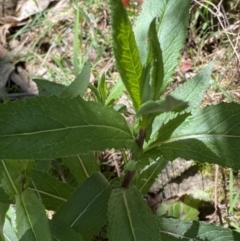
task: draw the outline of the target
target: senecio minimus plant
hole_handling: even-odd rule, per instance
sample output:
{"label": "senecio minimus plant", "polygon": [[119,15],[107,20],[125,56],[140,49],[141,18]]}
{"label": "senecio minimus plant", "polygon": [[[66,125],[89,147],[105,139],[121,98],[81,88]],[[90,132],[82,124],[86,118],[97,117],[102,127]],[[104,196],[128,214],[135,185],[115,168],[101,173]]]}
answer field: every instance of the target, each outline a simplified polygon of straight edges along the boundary
{"label": "senecio minimus plant", "polygon": [[[190,0],[146,0],[133,28],[121,0],[109,0],[110,14],[112,30],[112,44],[116,67],[120,74],[122,82],[117,83],[117,87],[109,92],[106,90],[105,79],[101,78],[99,85],[94,91],[99,100],[95,102],[85,101],[82,97],[89,84],[90,64],[86,63],[74,82],[67,87],[50,88],[51,82],[37,81],[39,89],[45,87],[45,93],[31,99],[26,98],[12,102],[7,101],[0,105],[0,152],[1,162],[0,209],[0,240],[38,241],[65,240],[91,241],[97,236],[112,241],[138,241],[209,240],[240,240],[240,234],[232,230],[195,221],[185,221],[152,213],[143,198],[167,162],[178,157],[230,167],[236,170],[240,169],[240,105],[236,103],[222,103],[218,105],[199,108],[210,80],[213,63],[209,64],[197,75],[180,86],[169,95],[164,95],[166,88],[171,81],[185,42],[189,16]],[[101,172],[93,153],[108,148],[131,151],[130,160],[126,160],[123,176],[116,181],[109,182]],[[135,110],[134,123],[131,127],[113,107],[114,99],[124,84]],[[49,165],[55,158],[62,158],[63,165],[67,166],[76,184],[59,181],[51,175]],[[48,219],[45,210],[51,210],[55,212],[52,219]]]}

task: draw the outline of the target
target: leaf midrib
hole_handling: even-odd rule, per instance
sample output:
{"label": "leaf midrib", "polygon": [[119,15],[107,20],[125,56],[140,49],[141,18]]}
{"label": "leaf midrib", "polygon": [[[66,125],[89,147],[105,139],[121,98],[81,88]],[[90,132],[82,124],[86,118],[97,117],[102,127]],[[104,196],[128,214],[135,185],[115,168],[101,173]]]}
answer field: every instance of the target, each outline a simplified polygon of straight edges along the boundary
{"label": "leaf midrib", "polygon": [[2,137],[7,137],[24,136],[35,135],[44,133],[55,132],[68,130],[82,128],[86,128],[84,129],[91,128],[100,128],[117,130],[117,131],[125,133],[131,137],[131,135],[130,133],[126,131],[115,127],[104,125],[84,125],[82,126],[74,126],[62,128],[57,128],[53,129],[45,130],[30,132],[25,132],[12,134],[4,135],[0,135],[0,139]]}
{"label": "leaf midrib", "polygon": [[26,206],[27,206],[24,199],[23,198],[21,194],[20,193],[20,198],[22,202],[23,208],[25,212],[27,220],[28,220],[28,223],[31,229],[33,234],[34,234],[35,240],[38,240],[38,237],[36,233],[34,228],[33,227],[32,221],[31,218],[31,214],[30,216],[28,210]]}
{"label": "leaf midrib", "polygon": [[179,137],[171,138],[170,139],[157,142],[151,145],[144,150],[144,152],[146,152],[164,144],[170,143],[172,142],[184,140],[191,139],[199,139],[212,137],[219,138],[239,138],[240,140],[240,135],[235,135],[217,134],[194,134],[196,135],[191,135],[183,136]]}
{"label": "leaf midrib", "polygon": [[42,191],[44,190],[38,190],[40,189],[37,190],[33,188],[27,188],[37,193],[45,194],[45,195],[56,199],[64,202],[67,202],[67,199],[61,197],[50,193],[51,192]]}
{"label": "leaf midrib", "polygon": [[86,204],[86,207],[82,210],[81,211],[77,217],[71,222],[70,227],[73,227],[74,225],[82,216],[91,206],[95,201],[95,199],[96,201],[103,192],[104,194],[104,192],[108,187],[108,185],[107,185],[92,199],[93,200],[89,202],[87,206]]}
{"label": "leaf midrib", "polygon": [[123,199],[125,206],[127,215],[129,222],[130,227],[133,237],[135,241],[137,240],[136,234],[135,234],[133,225],[131,216],[131,212],[129,208],[127,199],[126,194],[124,190],[122,190]]}

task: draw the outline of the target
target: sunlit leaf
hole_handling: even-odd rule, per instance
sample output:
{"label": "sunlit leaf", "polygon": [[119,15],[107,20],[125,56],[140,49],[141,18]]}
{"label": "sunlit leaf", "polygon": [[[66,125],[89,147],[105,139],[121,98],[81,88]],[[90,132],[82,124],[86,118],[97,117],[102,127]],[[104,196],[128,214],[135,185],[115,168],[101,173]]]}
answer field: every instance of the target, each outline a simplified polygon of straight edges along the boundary
{"label": "sunlit leaf", "polygon": [[[187,103],[188,103],[188,107],[183,111],[189,111],[195,108],[199,107],[204,97],[206,91],[209,85],[213,65],[212,61],[207,67],[205,67],[202,71],[192,78],[188,80],[183,84],[178,87],[172,92],[171,91],[171,96],[179,100],[181,100]],[[160,133],[159,131],[162,125],[167,123],[169,120],[174,119],[177,115],[176,113],[168,112],[169,113],[165,112],[160,115],[156,116],[152,124],[152,128],[151,139],[153,140],[157,138]]]}
{"label": "sunlit leaf", "polygon": [[158,217],[159,225],[160,225],[159,229],[161,236],[161,240],[178,241],[176,240],[187,241],[192,241],[190,240],[199,241],[235,241],[240,240],[240,234],[230,229],[225,228],[221,226],[217,226],[212,224],[208,224],[201,222],[195,221],[191,222],[183,221],[178,219],[166,218]]}
{"label": "sunlit leaf", "polygon": [[186,195],[181,196],[181,198],[177,200],[168,201],[161,203],[161,204],[156,213],[157,213],[158,216],[162,216],[175,217],[175,218],[183,220],[188,221],[198,220],[199,211],[198,210],[201,201],[199,199],[195,199],[189,195],[185,194]]}
{"label": "sunlit leaf", "polygon": [[189,16],[189,10],[190,0],[179,1],[173,0],[153,0],[149,1],[145,1],[142,7],[142,10],[137,19],[135,23],[135,27],[134,32],[137,44],[140,54],[142,64],[144,64],[146,60],[147,56],[148,30],[151,23],[154,18],[157,18],[158,23],[157,28],[158,37],[160,44],[162,52],[164,67],[164,74],[163,85],[161,89],[161,93],[163,93],[168,83],[172,80],[172,76],[177,65],[178,65],[181,52],[181,50],[184,46],[186,38],[187,29]]}
{"label": "sunlit leaf", "polygon": [[110,105],[114,103],[119,97],[123,92],[125,88],[125,87],[120,79],[119,79],[115,85],[114,85],[109,94],[105,102],[106,105]]}
{"label": "sunlit leaf", "polygon": [[148,144],[145,149],[145,153],[152,157],[161,156],[167,159],[172,160],[178,157],[181,157],[187,160],[193,159],[200,162],[216,163],[222,166],[228,166],[236,169],[240,169],[239,155],[240,155],[239,147],[240,143],[240,105],[235,103],[222,103],[216,106],[210,106],[193,111],[192,115],[187,117],[187,114],[180,116],[175,119],[171,120],[160,128],[158,138],[153,142]]}
{"label": "sunlit leaf", "polygon": [[162,84],[164,75],[163,71],[163,65],[162,54],[159,42],[157,37],[156,26],[156,19],[152,19],[154,20],[151,22],[148,34],[148,55],[146,61],[147,62],[143,65],[143,69],[140,83],[141,93],[140,91],[141,97],[141,103],[145,103],[146,101],[159,99],[159,94]]}
{"label": "sunlit leaf", "polygon": [[9,204],[4,204],[0,203],[0,240],[3,241],[5,240],[3,230],[4,223],[6,214],[9,207]]}
{"label": "sunlit leaf", "polygon": [[117,68],[121,76],[122,80],[132,99],[135,109],[139,108],[141,100],[140,99],[140,81],[142,70],[142,65],[139,56],[138,50],[133,33],[131,24],[128,18],[127,13],[123,6],[120,0],[109,0],[111,21],[112,31],[112,42],[115,59]]}

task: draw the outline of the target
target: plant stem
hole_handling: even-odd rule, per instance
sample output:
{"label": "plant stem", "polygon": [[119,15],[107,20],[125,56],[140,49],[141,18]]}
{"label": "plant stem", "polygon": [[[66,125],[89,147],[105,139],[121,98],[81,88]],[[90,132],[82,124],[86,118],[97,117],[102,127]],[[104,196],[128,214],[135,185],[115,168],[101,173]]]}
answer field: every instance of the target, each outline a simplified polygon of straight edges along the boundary
{"label": "plant stem", "polygon": [[[124,188],[129,188],[131,185],[135,176],[136,172],[135,170],[133,171],[128,171],[125,176],[123,181],[122,186]],[[138,131],[138,135],[136,139],[135,140],[135,141],[140,148],[141,149],[142,149],[144,141],[145,135],[145,131],[144,129],[141,129]]]}
{"label": "plant stem", "polygon": [[98,101],[101,102],[101,96],[100,96],[97,88],[91,84],[88,84],[88,88],[91,89],[91,90],[95,95],[96,96]]}

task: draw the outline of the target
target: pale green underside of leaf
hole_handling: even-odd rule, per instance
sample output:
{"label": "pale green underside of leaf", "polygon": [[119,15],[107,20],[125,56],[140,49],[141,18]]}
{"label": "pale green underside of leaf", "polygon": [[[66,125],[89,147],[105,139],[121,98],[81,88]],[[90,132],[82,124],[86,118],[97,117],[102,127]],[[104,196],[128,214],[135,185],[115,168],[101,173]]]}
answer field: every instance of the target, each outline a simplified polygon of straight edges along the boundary
{"label": "pale green underside of leaf", "polygon": [[19,238],[17,237],[16,222],[16,208],[12,205],[10,205],[8,211],[7,211],[3,229],[5,240],[3,241],[19,241]]}
{"label": "pale green underside of leaf", "polygon": [[172,160],[178,157],[181,157],[187,160],[192,159],[201,162],[215,163],[224,166],[240,169],[240,163],[239,161],[240,151],[239,147],[240,143],[240,105],[235,103],[223,103],[216,106],[211,106],[196,110],[188,117],[182,121],[179,119],[179,125],[175,126],[178,121],[171,120],[158,131],[161,133],[156,141],[145,147],[145,154],[151,156],[151,157],[162,156],[166,159]]}
{"label": "pale green underside of leaf", "polygon": [[159,22],[158,25],[158,37],[160,44],[163,56],[164,70],[164,77],[162,91],[163,92],[167,84],[171,81],[172,75],[177,65],[181,50],[184,45],[186,37],[186,32],[188,24],[189,12],[189,8],[190,0],[179,1],[173,0],[146,0],[142,7],[142,11],[137,19],[135,23],[136,27],[134,31],[137,44],[140,52],[140,56],[142,64],[144,64],[147,56],[147,35],[150,24],[153,18],[157,17]]}
{"label": "pale green underside of leaf", "polygon": [[6,213],[9,207],[9,205],[8,204],[4,204],[0,203],[0,241],[5,241],[3,232],[3,228],[5,219]]}
{"label": "pale green underside of leaf", "polygon": [[[195,221],[191,222],[182,221],[177,219],[165,218],[160,218],[159,216],[158,220],[160,227],[161,240],[166,241],[164,240],[173,241],[177,240],[186,241],[193,241],[191,240],[198,241],[235,241],[240,240],[240,234],[230,229],[225,228],[220,226],[216,226],[211,224],[207,224],[200,222]],[[176,236],[173,238],[171,237]]]}
{"label": "pale green underside of leaf", "polygon": [[101,173],[95,173],[82,184],[73,194],[54,216],[53,220],[63,224],[72,228],[81,234],[84,240],[90,240],[91,237],[99,232],[101,228],[107,221],[107,203],[109,199],[111,191],[111,187],[107,181]]}
{"label": "pale green underside of leaf", "polygon": [[99,168],[97,161],[92,152],[85,155],[80,155],[68,157],[63,158],[64,163],[69,169],[75,178],[79,185],[92,175],[94,173],[100,171]]}
{"label": "pale green underside of leaf", "polygon": [[141,100],[140,99],[140,88],[139,83],[142,71],[142,67],[140,59],[139,54],[130,22],[127,15],[126,11],[123,6],[122,2],[119,0],[109,0],[110,8],[112,31],[112,37],[114,56],[116,61],[116,65],[119,72],[121,76],[122,80],[132,99],[135,109],[139,108]]}
{"label": "pale green underside of leaf", "polygon": [[50,234],[45,209],[41,202],[33,192],[29,190],[26,190],[20,194],[16,194],[16,214],[17,218],[16,218],[18,234],[19,239],[22,241],[50,241],[52,240]]}
{"label": "pale green underside of leaf", "polygon": [[81,153],[87,153],[94,150],[101,150],[107,148],[130,148],[135,145],[134,140],[127,124],[123,117],[112,109],[104,106],[99,103],[85,102],[79,97],[68,99],[52,96],[50,97],[37,97],[33,99],[26,99],[19,101],[9,102],[0,106],[0,114],[1,112],[0,123],[1,127],[0,132],[0,146],[1,144],[0,157],[3,159],[51,159],[59,157],[74,155]]}
{"label": "pale green underside of leaf", "polygon": [[132,241],[159,241],[159,235],[157,229],[157,225],[154,217],[144,201],[141,194],[136,188],[133,187],[129,189],[113,189],[109,203],[108,217],[109,217],[108,233],[109,241],[121,241],[125,240]]}
{"label": "pale green underside of leaf", "polygon": [[67,184],[60,181],[43,172],[35,170],[33,170],[31,174],[31,180],[29,189],[30,189],[35,192],[35,194],[39,197],[46,208],[46,209],[51,210],[57,210],[60,206],[64,204],[74,191],[74,189]]}

